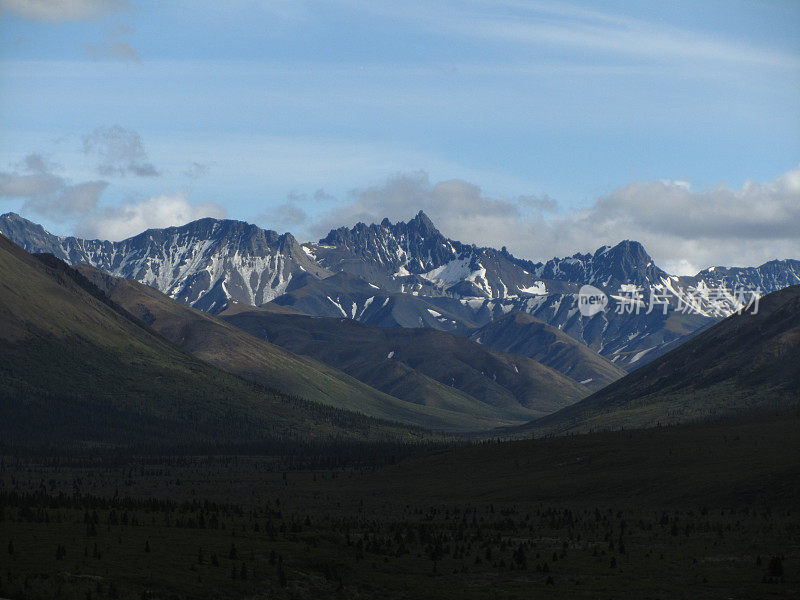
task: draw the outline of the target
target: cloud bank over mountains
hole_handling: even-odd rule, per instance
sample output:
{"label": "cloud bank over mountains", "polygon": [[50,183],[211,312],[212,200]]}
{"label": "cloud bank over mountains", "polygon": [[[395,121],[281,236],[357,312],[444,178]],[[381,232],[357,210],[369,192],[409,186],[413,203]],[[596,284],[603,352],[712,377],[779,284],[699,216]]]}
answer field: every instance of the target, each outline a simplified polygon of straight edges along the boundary
{"label": "cloud bank over mountains", "polygon": [[[377,223],[386,217],[393,221],[407,220],[423,209],[446,236],[467,243],[506,248],[517,256],[538,261],[588,251],[629,238],[642,242],[661,267],[676,274],[693,274],[705,267],[758,265],[775,258],[800,258],[800,166],[766,182],[746,181],[739,189],[722,184],[698,190],[680,180],[636,181],[620,187],[580,208],[565,207],[546,194],[503,197],[490,195],[474,183],[460,179],[433,181],[425,171],[396,174],[378,185],[354,190],[340,199],[320,189],[312,193],[291,193],[281,202],[267,199],[267,210],[240,216],[267,228],[291,232],[300,238],[319,239],[331,229],[360,222]],[[79,154],[86,163],[85,173],[97,173],[102,178],[74,181],[63,174],[65,168],[43,153],[30,154],[0,172],[0,210],[18,210],[25,215],[63,225],[64,231],[81,237],[120,240],[150,228],[178,225],[206,216],[224,219],[238,200],[235,193],[221,190],[214,201],[191,201],[191,191],[210,168],[206,162],[187,162],[188,167],[180,172],[187,187],[167,190],[160,178],[165,171],[151,162],[140,133],[116,125],[98,128],[80,137]],[[110,202],[102,197],[108,188],[128,181],[150,181],[163,188],[156,193],[132,195]]]}
{"label": "cloud bank over mountains", "polygon": [[[116,182],[132,177],[157,180],[164,172],[149,160],[141,135],[135,131],[116,125],[98,128],[81,137],[80,153],[88,163],[88,170],[99,174],[104,179],[74,181],[62,174],[65,168],[42,153],[27,154],[20,162],[8,166],[7,170],[0,169],[0,210],[17,210],[26,216],[62,225],[62,230],[80,237],[119,240],[135,235],[148,228],[158,228],[181,224],[204,217],[225,218],[228,210],[214,202],[191,203],[185,191],[168,191],[143,197],[130,196],[120,203],[112,204],[103,201],[103,193]],[[187,180],[197,180],[208,172],[209,166],[203,163],[193,162],[182,174]]]}
{"label": "cloud bank over mountains", "polygon": [[5,172],[0,172],[0,200],[23,199],[21,211],[40,216],[48,216],[57,221],[66,221],[83,215],[96,209],[101,195],[108,185],[107,181],[86,181],[73,184],[55,172],[58,167],[40,154],[31,154],[26,157],[18,170]]}
{"label": "cloud bank over mountains", "polygon": [[338,206],[312,224],[313,233],[322,234],[331,228],[358,221],[379,222],[384,216],[394,220],[407,220],[416,210],[423,209],[448,237],[487,246],[507,246],[510,251],[522,257],[538,260],[580,252],[592,252],[600,246],[628,239],[640,240],[663,268],[679,274],[692,274],[710,265],[758,265],[772,258],[800,258],[800,170],[800,166],[766,183],[747,182],[739,189],[723,185],[695,191],[685,182],[668,180],[631,183],[597,199],[587,207],[575,210],[558,210],[557,202],[548,196],[521,196],[514,198],[494,198],[487,195],[477,186],[461,179],[432,183],[425,173],[397,175],[380,186],[353,191],[349,201]]}
{"label": "cloud bank over mountains", "polygon": [[132,200],[116,206],[101,206],[100,201],[103,193],[109,185],[108,181],[101,180],[73,183],[56,173],[57,165],[50,163],[41,155],[33,154],[27,156],[18,170],[0,173],[0,209],[5,210],[4,204],[14,201],[23,201],[19,210],[25,215],[35,218],[46,218],[55,222],[71,224],[71,232],[80,237],[119,240],[135,235],[148,228],[157,228],[181,224],[207,216],[223,219],[227,214],[226,208],[214,203],[192,204],[183,193],[164,194],[139,200]]}
{"label": "cloud bank over mountains", "polygon": [[130,237],[150,228],[160,228],[187,223],[204,217],[225,218],[227,214],[226,208],[214,203],[192,204],[182,193],[171,195],[159,195],[136,202],[127,203],[120,206],[112,206],[89,212],[80,221],[76,231],[81,237],[106,239],[118,241]]}

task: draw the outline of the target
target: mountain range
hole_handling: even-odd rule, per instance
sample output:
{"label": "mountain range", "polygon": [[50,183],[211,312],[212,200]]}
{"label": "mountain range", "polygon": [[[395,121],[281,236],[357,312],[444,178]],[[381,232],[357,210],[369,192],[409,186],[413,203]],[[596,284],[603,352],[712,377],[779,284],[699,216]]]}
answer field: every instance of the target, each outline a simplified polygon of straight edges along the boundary
{"label": "mountain range", "polygon": [[[257,338],[217,317],[185,305],[144,284],[111,276],[101,270],[85,265],[78,265],[77,270],[96,286],[112,301],[139,319],[151,329],[199,359],[220,369],[286,394],[342,409],[358,412],[373,417],[422,426],[433,429],[477,429],[508,420],[501,414],[483,415],[475,406],[461,407],[466,410],[450,411],[418,402],[406,402],[380,391],[337,369],[311,357],[294,354],[278,346]],[[456,391],[448,388],[442,392],[447,396]]]}
{"label": "mountain range", "polygon": [[[125,419],[152,433],[189,419],[194,430],[179,434],[186,443],[215,439],[265,439],[359,436],[364,427],[380,439],[409,435],[413,426],[461,433],[512,426],[511,436],[665,424],[798,404],[797,335],[799,286],[791,285],[796,261],[774,261],[756,269],[708,269],[693,279],[670,276],[654,266],[639,244],[629,241],[565,263],[581,273],[539,264],[519,272],[565,277],[521,281],[531,292],[508,293],[508,273],[521,264],[507,252],[442,242],[440,254],[421,251],[422,233],[437,240],[440,235],[423,213],[388,236],[389,224],[334,231],[319,244],[304,245],[239,222],[203,220],[181,227],[147,232],[118,244],[52,236],[40,227],[13,215],[0,218],[9,234],[29,236],[28,246],[116,266],[107,270],[78,261],[74,268],[52,253],[31,255],[1,235],[2,246],[3,386],[4,412],[27,432],[44,414],[65,416],[64,435],[102,442],[86,419],[98,413],[110,432],[136,439],[136,428],[123,435]],[[678,309],[679,297],[662,312],[607,311],[584,317],[574,304],[554,310],[555,316],[567,311],[566,321],[547,322],[548,312],[504,309],[505,303],[539,301],[538,309],[574,296],[580,274],[618,300],[609,286],[633,280],[641,289],[655,281],[670,282],[675,291],[745,284],[783,288],[764,296],[758,311],[735,312],[722,320],[714,314],[688,315]],[[626,375],[612,352],[610,360],[577,333],[601,326],[597,339],[650,327],[642,337],[662,341],[652,353],[662,356]],[[433,281],[466,256],[482,275],[445,287]],[[282,282],[278,285],[236,285],[243,275],[235,266],[258,263],[283,264],[284,271],[251,273],[250,281]],[[199,282],[223,293],[207,312],[191,306],[187,290],[197,293]],[[275,296],[259,305],[233,299],[229,290]],[[484,298],[459,292],[465,282],[486,287]],[[704,306],[721,310],[732,297],[710,298]],[[219,235],[194,243],[192,235]],[[212,297],[200,292],[196,307]],[[158,284],[173,281],[162,294]],[[507,288],[493,297],[500,281]],[[70,410],[83,417],[66,419]]]}
{"label": "mountain range", "polygon": [[374,417],[439,430],[461,431],[486,429],[505,424],[519,424],[550,413],[587,395],[588,389],[560,373],[524,356],[510,356],[440,331],[376,328],[345,319],[316,318],[292,313],[273,303],[259,309],[236,303],[216,316],[193,309],[144,284],[115,277],[88,265],[78,265],[77,270],[125,310],[142,320],[146,325],[201,360],[223,370],[285,393]]}
{"label": "mountain range", "polygon": [[[564,333],[621,369],[608,372],[605,380],[642,366],[738,309],[736,296],[719,289],[755,288],[763,295],[800,282],[800,260],[774,260],[757,267],[712,267],[690,277],[672,275],[659,268],[639,242],[625,241],[588,253],[536,263],[515,257],[506,250],[465,244],[445,237],[422,211],[407,222],[363,224],[335,229],[316,243],[300,244],[290,233],[280,234],[239,221],[203,219],[177,227],[149,230],[119,243],[51,235],[40,226],[12,213],[0,216],[0,232],[30,252],[47,252],[71,264],[88,264],[115,276],[142,282],[185,304],[216,315],[235,303],[253,306],[277,304],[307,315],[352,319],[372,326],[435,329],[462,335],[497,350],[519,352],[537,360],[543,356],[541,349],[527,353],[523,328],[517,328],[521,339],[513,340],[511,327],[502,336],[477,333],[510,313],[525,313]],[[577,311],[577,295],[583,284],[592,284],[610,297],[607,310],[586,318]],[[621,286],[636,286],[646,302],[651,292],[667,299],[654,310],[619,311]],[[576,382],[590,379],[574,372]]]}

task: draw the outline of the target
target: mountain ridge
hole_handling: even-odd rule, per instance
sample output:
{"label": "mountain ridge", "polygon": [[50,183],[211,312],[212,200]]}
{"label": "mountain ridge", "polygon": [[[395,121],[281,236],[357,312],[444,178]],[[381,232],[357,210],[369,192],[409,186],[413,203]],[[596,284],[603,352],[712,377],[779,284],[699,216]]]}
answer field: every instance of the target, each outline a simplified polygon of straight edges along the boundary
{"label": "mountain ridge", "polygon": [[453,430],[476,429],[490,420],[426,408],[419,404],[405,402],[381,392],[348,375],[312,358],[294,355],[284,349],[252,336],[218,318],[170,299],[153,288],[137,282],[114,277],[94,267],[80,265],[75,269],[96,285],[114,302],[169,340],[203,361],[234,375],[262,384],[283,393],[373,417],[439,430]]}
{"label": "mountain ridge", "polygon": [[[529,414],[546,414],[585,396],[588,391],[577,382],[528,357],[501,353],[448,333],[428,328],[382,328],[370,326],[350,319],[277,314],[256,310],[240,311],[228,316],[221,314],[226,321],[252,334],[300,355],[311,356],[337,368],[385,392],[408,401],[444,408],[467,410],[476,415],[494,414],[505,420],[518,420]],[[457,392],[461,397],[441,397],[441,388]]]}
{"label": "mountain ridge", "polygon": [[[469,245],[445,237],[422,210],[408,222],[369,224],[334,229],[318,242],[301,244],[290,234],[281,234],[239,221],[203,219],[178,227],[151,230],[117,243],[49,235],[42,227],[13,214],[0,216],[0,230],[29,251],[50,252],[72,264],[87,263],[119,276],[150,284],[171,297],[212,314],[223,311],[231,302],[257,306],[272,302],[315,316],[343,316],[373,325],[395,327],[427,327],[467,335],[512,311],[527,313],[564,332],[624,370],[632,370],[656,358],[736,310],[738,300],[733,295],[716,293],[714,288],[742,286],[761,289],[762,295],[800,282],[800,260],[769,261],[758,267],[708,268],[691,277],[670,275],[658,267],[639,242],[628,240],[587,253],[535,263],[511,255],[507,250]],[[623,284],[638,286],[645,299],[652,291],[669,296],[665,315],[659,309],[646,314],[618,312],[620,288]],[[588,283],[600,288],[610,297],[608,310],[588,318],[577,312],[579,287]]]}
{"label": "mountain ridge", "polygon": [[624,376],[625,372],[597,353],[560,330],[527,313],[513,311],[489,322],[468,336],[477,342],[507,353],[524,355],[553,368],[595,391]]}

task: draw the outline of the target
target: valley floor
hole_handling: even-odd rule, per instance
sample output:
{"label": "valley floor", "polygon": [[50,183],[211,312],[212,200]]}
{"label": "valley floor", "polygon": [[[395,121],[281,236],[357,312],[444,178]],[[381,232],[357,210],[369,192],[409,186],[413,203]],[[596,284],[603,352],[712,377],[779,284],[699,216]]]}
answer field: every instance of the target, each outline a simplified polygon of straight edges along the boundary
{"label": "valley floor", "polygon": [[[284,457],[248,456],[109,457],[101,460],[7,456],[0,459],[0,597],[15,598],[626,598],[796,598],[800,587],[800,512],[796,501],[800,478],[797,411],[712,424],[465,447],[435,451],[379,467],[287,470]],[[591,464],[577,466],[576,456],[592,457]],[[469,478],[452,466],[463,460]]]}

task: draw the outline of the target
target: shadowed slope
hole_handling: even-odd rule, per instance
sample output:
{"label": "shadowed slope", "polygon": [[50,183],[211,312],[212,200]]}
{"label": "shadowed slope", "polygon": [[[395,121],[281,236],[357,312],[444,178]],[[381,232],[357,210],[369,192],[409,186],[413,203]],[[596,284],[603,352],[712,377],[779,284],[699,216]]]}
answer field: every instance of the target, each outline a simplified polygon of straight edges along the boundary
{"label": "shadowed slope", "polygon": [[509,421],[523,419],[525,415],[546,414],[571,403],[586,394],[585,388],[565,376],[526,357],[500,353],[458,336],[430,329],[409,329],[373,327],[352,320],[273,314],[262,311],[241,312],[223,318],[242,329],[298,354],[308,355],[334,366],[381,390],[409,401],[479,415],[490,414],[499,419]]}
{"label": "shadowed slope", "polygon": [[[298,356],[278,346],[260,339],[225,321],[175,301],[149,286],[111,276],[95,268],[83,265],[75,267],[106,293],[113,300],[171,341],[206,362],[226,371],[263,384],[282,392],[310,399],[336,407],[360,412],[370,416],[438,429],[457,430],[476,430],[505,422],[488,412],[471,414],[465,411],[454,412],[446,407],[425,406],[425,397],[432,391],[423,387],[414,390],[416,402],[407,402],[377,390],[349,375],[307,356]],[[450,396],[458,393],[448,388],[438,392]],[[234,314],[243,310],[242,304],[231,309]],[[272,313],[259,308],[258,313]]]}
{"label": "shadowed slope", "polygon": [[676,349],[576,404],[526,426],[520,430],[530,433],[580,431],[598,428],[642,427],[723,416],[756,410],[789,406],[800,401],[800,286],[793,286],[763,297],[757,314],[744,313],[727,318]]}
{"label": "shadowed slope", "polygon": [[490,322],[473,333],[470,338],[490,348],[503,352],[524,355],[558,371],[581,383],[591,390],[595,391],[624,376],[625,372],[587,346],[579,342],[570,336],[527,313],[514,311]]}

